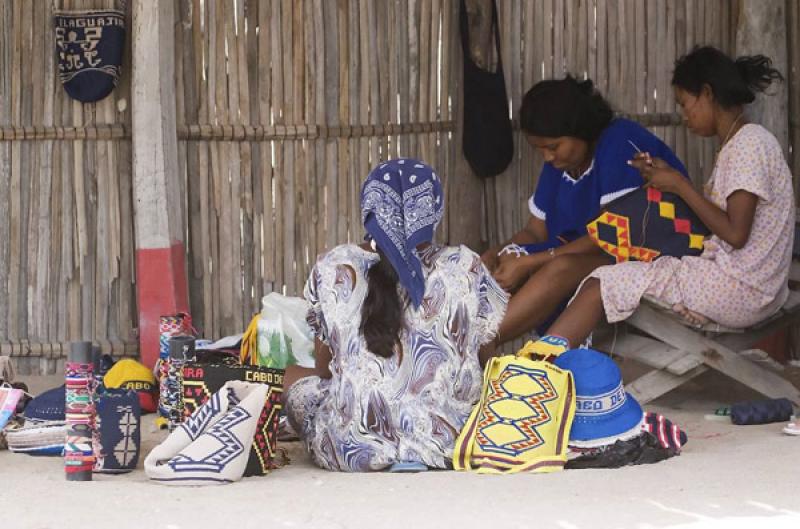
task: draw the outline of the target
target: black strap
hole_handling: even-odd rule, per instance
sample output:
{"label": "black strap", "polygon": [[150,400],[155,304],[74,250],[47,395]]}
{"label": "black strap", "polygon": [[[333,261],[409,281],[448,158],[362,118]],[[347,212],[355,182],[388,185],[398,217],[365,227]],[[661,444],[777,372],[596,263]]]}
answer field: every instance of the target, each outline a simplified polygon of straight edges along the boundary
{"label": "black strap", "polygon": [[[464,59],[470,61],[474,66],[479,67],[474,62],[471,55],[469,35],[469,31],[468,18],[465,0],[461,0],[460,11],[460,26],[461,40]],[[491,0],[492,10],[492,31],[494,35],[497,57],[497,72],[502,71],[502,63],[501,48],[496,0]]]}

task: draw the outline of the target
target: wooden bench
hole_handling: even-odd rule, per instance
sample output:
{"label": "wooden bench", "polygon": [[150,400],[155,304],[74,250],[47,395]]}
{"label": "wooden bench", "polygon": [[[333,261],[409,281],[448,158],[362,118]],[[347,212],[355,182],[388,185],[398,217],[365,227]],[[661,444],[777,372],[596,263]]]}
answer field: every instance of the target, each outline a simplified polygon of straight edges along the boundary
{"label": "wooden bench", "polygon": [[[754,326],[746,329],[729,329],[713,323],[698,327],[692,327],[668,307],[651,298],[645,298],[639,308],[624,324],[628,329],[612,343],[601,340],[606,349],[625,358],[630,358],[654,368],[625,387],[642,403],[646,403],[668,392],[709,369],[714,369],[771,398],[785,397],[800,407],[800,390],[763,362],[750,360],[760,352],[752,349],[755,344],[778,331],[800,322],[800,291],[790,290],[789,298],[778,313]],[[790,279],[800,279],[800,264],[793,261]]]}

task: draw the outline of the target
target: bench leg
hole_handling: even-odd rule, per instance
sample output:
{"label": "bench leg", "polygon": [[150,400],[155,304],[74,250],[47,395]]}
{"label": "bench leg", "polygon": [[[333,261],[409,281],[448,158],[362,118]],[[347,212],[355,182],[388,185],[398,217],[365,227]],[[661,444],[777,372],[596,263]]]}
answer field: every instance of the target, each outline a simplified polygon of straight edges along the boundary
{"label": "bench leg", "polygon": [[681,375],[675,375],[662,369],[656,369],[645,374],[629,384],[626,384],[626,390],[634,396],[640,404],[644,405],[678,387],[693,378],[705,372],[708,368],[704,366],[699,366]]}
{"label": "bench leg", "polygon": [[767,396],[774,398],[785,397],[800,406],[800,390],[782,377],[741,357],[734,351],[676,322],[663,317],[654,309],[642,304],[633,315],[628,319],[628,323],[658,339],[676,348],[701,356],[704,364],[717,370]]}

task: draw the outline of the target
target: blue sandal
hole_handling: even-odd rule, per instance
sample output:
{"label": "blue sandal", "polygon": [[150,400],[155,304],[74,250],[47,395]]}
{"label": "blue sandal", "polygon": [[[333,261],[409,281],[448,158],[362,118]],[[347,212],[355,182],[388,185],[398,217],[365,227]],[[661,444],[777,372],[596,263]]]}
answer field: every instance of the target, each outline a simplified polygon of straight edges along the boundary
{"label": "blue sandal", "polygon": [[428,466],[423,463],[412,461],[406,461],[404,462],[396,462],[389,468],[389,472],[394,473],[413,473],[424,472],[428,470]]}

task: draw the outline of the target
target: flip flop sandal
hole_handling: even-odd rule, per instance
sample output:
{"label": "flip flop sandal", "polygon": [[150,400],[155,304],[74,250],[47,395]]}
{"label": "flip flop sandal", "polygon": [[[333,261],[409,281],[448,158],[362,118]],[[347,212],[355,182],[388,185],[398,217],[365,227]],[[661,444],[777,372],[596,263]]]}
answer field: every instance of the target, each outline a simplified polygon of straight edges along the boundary
{"label": "flip flop sandal", "polygon": [[428,470],[428,466],[420,462],[410,461],[404,462],[397,462],[392,465],[389,469],[389,473],[413,473],[424,472]]}

